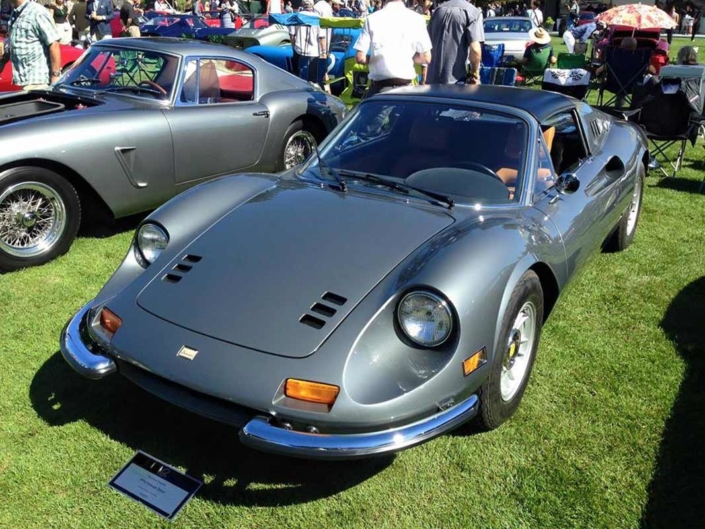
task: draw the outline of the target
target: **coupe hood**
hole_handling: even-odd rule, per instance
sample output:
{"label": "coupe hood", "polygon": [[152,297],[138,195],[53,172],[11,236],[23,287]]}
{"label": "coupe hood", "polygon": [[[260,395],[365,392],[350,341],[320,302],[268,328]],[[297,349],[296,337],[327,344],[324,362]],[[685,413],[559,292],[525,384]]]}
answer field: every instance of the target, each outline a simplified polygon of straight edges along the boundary
{"label": "coupe hood", "polygon": [[453,222],[453,218],[441,210],[387,199],[379,199],[350,190],[346,194],[307,185],[282,183],[230,212],[191,243],[179,256],[160,271],[138,296],[137,303],[145,310],[172,323],[214,338],[259,351],[289,357],[304,357],[313,353],[374,286],[414,249]]}

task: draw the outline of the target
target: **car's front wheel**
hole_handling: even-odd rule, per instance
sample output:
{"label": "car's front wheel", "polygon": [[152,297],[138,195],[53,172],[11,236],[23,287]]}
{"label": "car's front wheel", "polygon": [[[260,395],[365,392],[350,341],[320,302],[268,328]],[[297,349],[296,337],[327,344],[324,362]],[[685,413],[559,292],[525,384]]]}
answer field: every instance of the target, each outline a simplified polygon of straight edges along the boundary
{"label": "car's front wheel", "polygon": [[312,154],[314,153],[317,147],[317,141],[313,131],[308,128],[300,121],[295,121],[287,130],[284,136],[283,147],[279,162],[279,170],[288,170],[301,164]]}
{"label": "car's front wheel", "polygon": [[539,342],[543,319],[543,291],[538,277],[531,269],[523,275],[514,289],[504,316],[498,347],[493,357],[490,374],[480,390],[480,422],[485,429],[493,429],[498,427],[513,415],[520,403],[529,380]]}
{"label": "car's front wheel", "polygon": [[35,167],[16,167],[0,173],[0,271],[4,272],[43,264],[68,251],[78,231],[81,212],[79,198],[73,186],[65,179],[51,170]]}

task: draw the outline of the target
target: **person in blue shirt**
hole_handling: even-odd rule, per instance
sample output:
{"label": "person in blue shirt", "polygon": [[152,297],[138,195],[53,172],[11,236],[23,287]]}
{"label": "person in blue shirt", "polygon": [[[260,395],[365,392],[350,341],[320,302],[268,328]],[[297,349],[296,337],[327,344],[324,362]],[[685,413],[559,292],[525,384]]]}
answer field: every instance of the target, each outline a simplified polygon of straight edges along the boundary
{"label": "person in blue shirt", "polygon": [[603,22],[597,21],[598,22],[593,22],[580,26],[576,26],[564,32],[563,39],[568,49],[568,53],[573,53],[576,41],[586,44],[594,32],[603,30],[607,27]]}
{"label": "person in blue shirt", "polygon": [[112,32],[110,22],[114,15],[113,5],[111,0],[88,0],[86,10],[85,18],[89,20],[90,24],[90,30],[91,40],[96,41],[112,38]]}

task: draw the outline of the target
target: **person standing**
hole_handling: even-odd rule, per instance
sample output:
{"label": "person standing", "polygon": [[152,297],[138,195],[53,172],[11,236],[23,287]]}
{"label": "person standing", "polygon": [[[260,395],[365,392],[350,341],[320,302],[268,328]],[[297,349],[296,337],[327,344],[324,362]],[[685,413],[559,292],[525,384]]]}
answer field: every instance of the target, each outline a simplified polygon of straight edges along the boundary
{"label": "person standing", "polygon": [[219,11],[218,10],[219,4],[218,0],[211,0],[209,4],[209,10],[213,12]]}
{"label": "person standing", "polygon": [[692,42],[700,28],[701,14],[701,13],[700,9],[695,8],[694,10],[692,26],[691,41]]}
{"label": "person standing", "polygon": [[233,0],[222,0],[219,9],[220,13],[221,27],[224,28],[235,28],[235,18],[236,14],[235,5]]}
{"label": "person standing", "polygon": [[[449,0],[439,5],[433,13],[428,28],[432,46],[434,53],[428,69],[427,82],[431,84],[452,84],[466,81],[472,84],[479,83],[479,71],[482,55],[481,43],[484,39],[484,34],[481,11],[466,0]],[[471,71],[467,71],[466,62],[469,58]]]}
{"label": "person standing", "polygon": [[103,40],[112,38],[112,33],[110,21],[113,17],[113,6],[111,0],[88,0],[86,8],[86,13],[85,17],[90,23],[90,36],[93,41]]}
{"label": "person standing", "polygon": [[69,9],[64,0],[55,0],[47,7],[52,13],[54,23],[60,36],[60,44],[69,45],[72,39],[72,29],[68,19]]}
{"label": "person standing", "polygon": [[138,16],[139,16],[133,4],[133,0],[124,0],[124,1],[120,9],[120,17],[123,27],[122,36],[131,37],[140,37],[141,33],[139,27]]}
{"label": "person standing", "polygon": [[[300,76],[302,68],[310,63],[312,59],[319,57],[326,58],[326,49],[325,30],[317,26],[297,25],[289,27],[293,53],[292,66],[295,74]],[[301,5],[302,11],[305,15],[312,17],[320,18],[318,14],[314,10],[313,0],[303,0]]]}
{"label": "person standing", "polygon": [[287,13],[293,13],[294,11],[291,0],[289,0],[286,2],[285,11]]}
{"label": "person standing", "polygon": [[265,14],[281,14],[283,11],[283,0],[267,0],[267,8]]}
{"label": "person standing", "polygon": [[78,39],[79,41],[84,42],[89,38],[90,32],[90,25],[86,15],[87,4],[86,0],[76,0],[73,5],[69,14],[69,19],[74,31],[74,38]]}
{"label": "person standing", "polygon": [[356,53],[356,63],[361,64],[369,64],[369,76],[371,83],[364,97],[370,97],[379,92],[396,87],[410,85],[416,76],[415,64],[423,65],[424,69],[423,82],[425,82],[425,70],[432,58],[431,52],[432,46],[424,17],[406,8],[402,0],[390,0],[385,7],[373,13],[366,18],[363,28],[354,46]]}
{"label": "person standing", "polygon": [[319,0],[314,4],[313,9],[321,18],[332,17],[333,15],[333,10],[331,4],[326,0]]}
{"label": "person standing", "polygon": [[8,61],[12,61],[13,71],[13,84],[20,86],[25,90],[41,89],[56,81],[61,76],[61,56],[59,40],[60,36],[48,12],[42,5],[30,0],[10,0],[13,9],[9,22],[8,36],[0,61],[0,72]]}
{"label": "person standing", "polygon": [[538,0],[533,0],[531,3],[531,9],[527,13],[530,19],[534,22],[535,26],[539,28],[542,27],[544,20],[543,14],[540,8],[540,4]]}

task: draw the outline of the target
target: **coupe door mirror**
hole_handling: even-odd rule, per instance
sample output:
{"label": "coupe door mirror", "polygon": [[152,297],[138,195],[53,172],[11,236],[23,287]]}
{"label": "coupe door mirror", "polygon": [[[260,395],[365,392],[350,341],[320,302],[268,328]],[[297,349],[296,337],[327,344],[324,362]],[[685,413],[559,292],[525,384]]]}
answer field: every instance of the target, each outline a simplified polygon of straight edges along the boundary
{"label": "coupe door mirror", "polygon": [[580,182],[578,178],[575,174],[569,173],[564,174],[559,176],[556,181],[555,186],[557,190],[560,194],[571,194],[577,191],[580,186]]}

